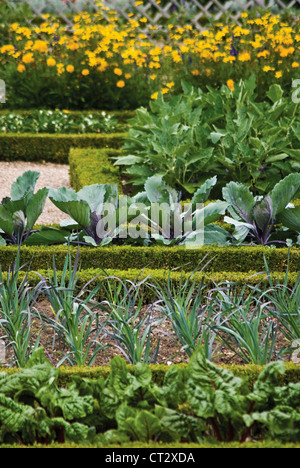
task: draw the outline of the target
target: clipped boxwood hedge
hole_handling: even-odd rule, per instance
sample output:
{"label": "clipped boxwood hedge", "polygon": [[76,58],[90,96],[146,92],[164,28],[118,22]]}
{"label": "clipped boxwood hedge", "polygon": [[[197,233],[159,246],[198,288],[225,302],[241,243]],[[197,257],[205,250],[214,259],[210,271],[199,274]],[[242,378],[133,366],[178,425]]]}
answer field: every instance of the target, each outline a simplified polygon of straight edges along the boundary
{"label": "clipped boxwood hedge", "polygon": [[117,156],[120,152],[119,150],[115,149],[76,148],[71,148],[69,155],[69,163],[70,183],[73,188],[78,191],[85,186],[95,184],[117,184],[119,193],[122,193],[121,175],[118,167],[114,166],[111,157]]}
{"label": "clipped boxwood hedge", "polygon": [[8,133],[6,134],[0,134],[0,159],[6,161],[15,161],[19,160],[26,161],[44,161],[64,164],[68,164],[68,160],[69,152],[71,147],[84,148],[102,148],[107,147],[114,148],[118,148],[122,145],[124,137],[127,133],[97,134],[21,134]]}
{"label": "clipped boxwood hedge", "polygon": [[[157,298],[155,287],[165,285],[169,277],[175,287],[179,287],[182,282],[189,280],[198,283],[203,279],[203,274],[195,273],[192,277],[190,273],[170,272],[164,270],[152,270],[148,269],[142,270],[137,269],[123,270],[109,269],[105,270],[99,269],[87,269],[79,272],[76,286],[77,292],[84,287],[87,283],[89,284],[88,291],[96,287],[100,282],[109,277],[111,281],[117,284],[121,281],[130,281],[136,284],[142,281],[141,290],[143,304],[148,304]],[[244,293],[248,294],[253,286],[257,286],[260,282],[261,289],[269,286],[267,275],[258,275],[254,272],[243,273],[233,272],[213,272],[215,273],[206,274],[204,280],[207,289],[211,289],[217,284],[228,282],[234,283],[237,289],[244,288]],[[38,284],[42,276],[45,279],[49,277],[53,278],[53,270],[38,269],[28,272],[27,277],[28,282],[32,287]],[[271,276],[275,284],[282,284],[285,278],[285,273],[275,272]],[[288,277],[287,285],[292,288],[298,277],[298,273],[290,273]],[[100,288],[97,294],[98,301],[107,299],[104,289]],[[56,270],[57,278],[59,283],[63,275],[61,270]],[[26,273],[24,270],[19,273],[19,283],[23,280]],[[4,271],[3,276],[5,281],[7,273]],[[68,279],[68,271],[66,277],[66,282]]]}
{"label": "clipped boxwood hedge", "polygon": [[[288,264],[288,248],[273,248],[258,246],[227,246],[223,247],[215,246],[204,246],[199,249],[188,249],[183,246],[171,247],[156,246],[142,247],[127,245],[122,246],[114,245],[103,247],[94,247],[80,246],[80,253],[81,269],[99,268],[121,270],[136,269],[140,271],[146,268],[157,270],[161,269],[165,270],[180,269],[184,271],[192,271],[197,268],[200,272],[201,268],[206,272],[225,272],[248,273],[265,271],[264,256],[265,256],[270,272],[285,272]],[[52,259],[54,254],[57,268],[62,270],[68,250],[68,246],[61,245],[49,246],[28,246],[22,245],[20,251],[22,264],[30,262],[32,270],[49,268],[52,264]],[[17,246],[0,246],[0,263],[2,270],[6,270],[15,260],[18,248]],[[289,272],[300,272],[300,250],[294,247],[290,251]],[[77,246],[70,246],[70,255],[75,258],[77,250]]]}

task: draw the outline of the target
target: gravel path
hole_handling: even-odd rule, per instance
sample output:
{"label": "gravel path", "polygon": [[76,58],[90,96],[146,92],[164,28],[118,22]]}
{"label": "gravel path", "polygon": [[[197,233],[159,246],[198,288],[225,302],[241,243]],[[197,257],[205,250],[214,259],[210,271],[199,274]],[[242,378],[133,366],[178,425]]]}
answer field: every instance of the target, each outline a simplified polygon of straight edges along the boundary
{"label": "gravel path", "polygon": [[[0,202],[5,197],[10,195],[11,184],[26,171],[30,170],[39,172],[40,176],[36,185],[36,190],[45,187],[50,187],[57,188],[63,186],[70,188],[69,171],[69,166],[65,165],[46,163],[13,162],[6,162],[0,161]],[[68,216],[57,208],[54,205],[48,198],[43,212],[36,222],[39,224],[45,224],[58,223],[63,219],[69,218]]]}

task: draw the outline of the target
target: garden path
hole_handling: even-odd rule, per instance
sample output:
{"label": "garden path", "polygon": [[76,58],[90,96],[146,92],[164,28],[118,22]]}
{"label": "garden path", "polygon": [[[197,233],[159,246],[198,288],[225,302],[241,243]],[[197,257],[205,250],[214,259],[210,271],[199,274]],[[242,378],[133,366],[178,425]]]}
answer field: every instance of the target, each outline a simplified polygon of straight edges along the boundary
{"label": "garden path", "polygon": [[[4,197],[9,196],[12,183],[27,170],[40,172],[40,176],[37,182],[35,191],[43,187],[56,188],[63,186],[70,188],[69,171],[69,166],[65,165],[50,163],[36,163],[16,161],[14,162],[8,162],[0,161],[0,202]],[[43,212],[36,222],[39,224],[44,224],[59,223],[62,219],[69,218],[66,214],[62,212],[48,199],[47,200]]]}

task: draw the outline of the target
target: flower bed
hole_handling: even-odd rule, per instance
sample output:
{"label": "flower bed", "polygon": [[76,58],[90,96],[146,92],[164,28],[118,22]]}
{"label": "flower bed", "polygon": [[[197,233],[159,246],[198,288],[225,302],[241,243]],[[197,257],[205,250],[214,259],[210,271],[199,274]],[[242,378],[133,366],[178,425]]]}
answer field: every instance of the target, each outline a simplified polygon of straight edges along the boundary
{"label": "flower bed", "polygon": [[[178,27],[170,24],[167,32],[153,39],[140,31],[147,22],[145,18],[121,23],[113,12],[106,21],[101,7],[97,13],[82,12],[75,16],[73,35],[58,19],[50,16],[40,23],[25,26],[17,22],[8,25],[8,43],[1,41],[0,58],[7,87],[7,107],[24,109],[16,113],[0,112],[0,156],[5,160],[69,162],[72,189],[44,187],[34,192],[39,173],[28,171],[11,185],[11,193],[0,204],[0,338],[2,366],[0,376],[0,447],[18,442],[27,446],[81,446],[84,440],[88,447],[154,447],[157,441],[163,446],[206,447],[234,441],[236,447],[297,446],[299,439],[299,245],[300,241],[299,202],[299,112],[296,92],[291,96],[292,83],[298,74],[300,33],[298,17],[252,12],[242,14],[243,25],[216,23],[199,33],[190,26]],[[123,229],[138,225],[129,208],[143,204],[146,209],[143,219],[152,220],[153,204],[163,205],[153,238],[124,236]],[[104,218],[110,226],[99,206],[108,201],[120,215],[119,196],[126,196],[125,216],[112,232],[98,229]],[[71,218],[55,225],[39,226],[35,225],[47,199]],[[184,225],[191,206],[198,220],[203,214],[203,227],[195,231],[193,222],[180,236],[171,221],[167,236],[163,219],[169,212]],[[103,122],[99,112],[90,109],[134,109],[134,113],[115,112],[116,121]],[[205,234],[201,247],[188,245],[189,236],[195,232]],[[44,107],[52,110],[38,111],[33,122],[31,109]]]}

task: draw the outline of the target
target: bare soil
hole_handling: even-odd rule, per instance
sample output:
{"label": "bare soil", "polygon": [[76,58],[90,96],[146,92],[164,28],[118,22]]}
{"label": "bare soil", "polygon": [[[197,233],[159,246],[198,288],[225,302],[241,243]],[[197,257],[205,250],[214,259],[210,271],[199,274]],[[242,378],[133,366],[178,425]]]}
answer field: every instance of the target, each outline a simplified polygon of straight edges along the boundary
{"label": "bare soil", "polygon": [[[187,363],[189,359],[186,353],[181,349],[181,345],[177,339],[171,325],[170,321],[166,319],[153,330],[151,341],[154,348],[159,339],[160,344],[156,364],[169,364]],[[32,330],[34,330],[32,337],[32,344],[41,331],[40,342],[40,346],[45,347],[45,355],[54,366],[57,366],[59,362],[69,350],[64,340],[55,333],[50,325],[44,322],[43,326],[38,318],[34,318],[32,325]],[[221,341],[216,340],[214,346],[213,357],[212,361],[216,364],[222,365],[223,364],[229,365],[233,364],[240,365],[246,365],[245,361],[238,356],[235,352],[228,348]],[[110,336],[105,336],[101,341],[102,345],[107,347],[103,350],[99,351],[95,360],[92,365],[94,367],[109,365],[112,358],[117,355],[124,357],[121,351],[115,346],[116,342]],[[40,314],[50,318],[54,318],[53,312],[47,299],[43,298],[35,305]],[[276,350],[280,350],[282,347],[288,345],[283,335],[279,333],[277,337]],[[9,346],[6,351],[6,361],[1,366],[12,366],[12,350]],[[68,361],[64,361],[63,365],[68,366],[72,365]],[[103,316],[103,311],[98,311],[99,316]],[[288,355],[284,360],[289,361],[290,357]],[[91,334],[90,341],[95,337]],[[145,307],[146,312],[149,307]]]}

